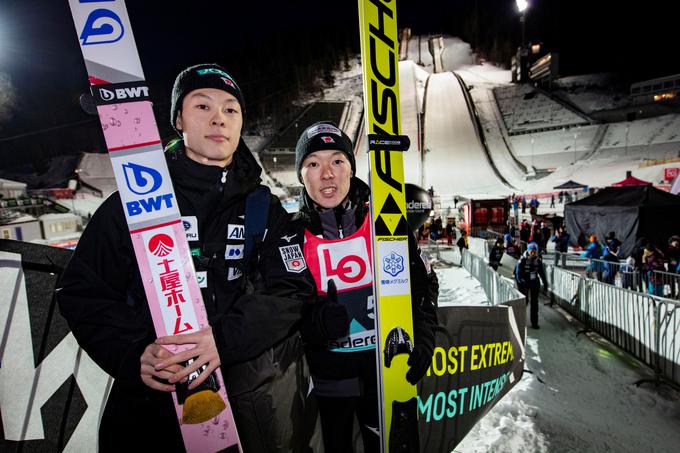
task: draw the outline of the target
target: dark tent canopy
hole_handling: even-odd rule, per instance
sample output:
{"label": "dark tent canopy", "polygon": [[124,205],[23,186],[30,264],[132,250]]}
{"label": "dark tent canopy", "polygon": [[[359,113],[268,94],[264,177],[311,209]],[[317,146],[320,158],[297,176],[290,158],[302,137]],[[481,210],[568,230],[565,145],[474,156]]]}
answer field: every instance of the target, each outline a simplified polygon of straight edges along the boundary
{"label": "dark tent canopy", "polygon": [[650,186],[632,186],[630,187],[611,187],[603,189],[595,194],[565,206],[565,222],[573,243],[579,233],[595,234],[602,240],[609,231],[614,231],[623,244],[619,257],[625,257],[630,254],[638,238],[645,237],[665,251],[669,236],[680,234],[680,216],[676,214],[680,211],[680,196],[670,194]]}
{"label": "dark tent canopy", "polygon": [[560,185],[553,187],[553,189],[567,190],[582,189],[588,186],[579,183],[572,180],[570,180]]}

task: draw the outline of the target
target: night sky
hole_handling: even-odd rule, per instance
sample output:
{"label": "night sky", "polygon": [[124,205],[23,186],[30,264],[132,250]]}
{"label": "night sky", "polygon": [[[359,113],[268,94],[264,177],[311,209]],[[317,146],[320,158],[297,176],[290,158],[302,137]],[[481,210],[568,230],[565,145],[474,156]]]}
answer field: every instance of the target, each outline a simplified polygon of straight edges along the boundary
{"label": "night sky", "polygon": [[[290,79],[300,58],[321,58],[339,44],[358,50],[357,7],[354,0],[326,2],[302,0],[268,2],[246,1],[240,3],[230,0],[222,2],[195,0],[180,3],[129,0],[127,4],[146,77],[150,84],[157,112],[169,109],[168,95],[175,75],[187,65],[205,62],[220,62],[233,74],[244,90],[247,105],[267,102],[267,86],[278,86]],[[78,104],[78,96],[88,89],[85,70],[67,0],[42,0],[30,1],[0,0],[0,153],[14,152],[15,136],[53,128],[61,132],[67,124],[88,124],[95,121],[82,112]],[[680,73],[679,59],[673,48],[677,46],[677,18],[659,1],[635,2],[592,0],[533,0],[527,15],[526,40],[541,41],[546,49],[560,51],[561,75],[614,71],[622,74],[629,82]],[[519,18],[514,0],[399,0],[399,26],[411,26],[416,34],[445,33],[462,38],[487,57],[494,46],[509,55],[520,42]],[[274,68],[267,64],[272,52],[280,53],[286,51],[286,61]],[[40,133],[41,139],[59,140],[58,132]],[[160,123],[162,136],[170,128]],[[318,51],[310,57],[309,45]],[[276,102],[275,92],[269,102]]]}

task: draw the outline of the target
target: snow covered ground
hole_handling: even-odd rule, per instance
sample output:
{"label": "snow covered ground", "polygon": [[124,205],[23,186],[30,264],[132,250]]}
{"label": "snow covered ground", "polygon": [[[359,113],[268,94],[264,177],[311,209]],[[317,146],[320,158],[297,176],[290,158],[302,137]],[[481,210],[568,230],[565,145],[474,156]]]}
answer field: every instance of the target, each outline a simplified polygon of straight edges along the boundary
{"label": "snow covered ground", "polygon": [[[651,376],[650,370],[596,334],[591,333],[576,335],[582,326],[562,310],[542,305],[539,309],[540,330],[529,329],[527,339],[527,370],[522,379],[472,430],[454,450],[458,453],[581,452],[676,452],[680,443],[680,394],[664,385],[657,387],[647,384],[637,387],[633,382]],[[440,300],[443,305],[486,303],[486,299],[478,283],[463,268],[436,268],[440,282]],[[442,251],[441,258],[458,264],[458,252]]]}

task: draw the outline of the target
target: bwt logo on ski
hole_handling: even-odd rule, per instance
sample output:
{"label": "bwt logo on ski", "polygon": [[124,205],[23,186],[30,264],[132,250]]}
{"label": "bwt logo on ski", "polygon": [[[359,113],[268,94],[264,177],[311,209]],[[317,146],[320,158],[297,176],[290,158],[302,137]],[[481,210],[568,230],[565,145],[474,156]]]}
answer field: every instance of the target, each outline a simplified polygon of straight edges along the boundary
{"label": "bwt logo on ski", "polygon": [[372,274],[370,266],[370,262],[365,239],[360,237],[338,243],[326,243],[319,245],[317,250],[319,257],[319,262],[321,274],[321,281],[326,282],[332,278],[335,280],[338,290],[350,288],[358,288],[372,283]]}
{"label": "bwt logo on ski", "polygon": [[158,171],[152,168],[132,163],[127,163],[122,166],[124,171],[125,181],[128,188],[134,193],[138,195],[146,195],[158,189],[162,183],[162,176]]}
{"label": "bwt logo on ski", "polygon": [[[87,18],[80,36],[79,36],[83,46],[100,44],[113,43],[119,41],[124,35],[125,31],[122,21],[118,15],[110,10],[101,8],[92,11]],[[80,0],[80,3],[93,3],[92,1]]]}
{"label": "bwt logo on ski", "polygon": [[[160,173],[156,170],[152,168],[129,162],[122,165],[127,188],[133,193],[139,195],[148,195],[158,190],[161,186],[163,181]],[[173,204],[173,193],[163,194],[126,202],[127,213],[131,217],[160,210],[164,208],[172,208]]]}
{"label": "bwt logo on ski", "polygon": [[127,86],[129,87],[124,87],[112,89],[102,88],[98,88],[99,96],[103,102],[135,101],[149,98],[149,90],[147,86]]}

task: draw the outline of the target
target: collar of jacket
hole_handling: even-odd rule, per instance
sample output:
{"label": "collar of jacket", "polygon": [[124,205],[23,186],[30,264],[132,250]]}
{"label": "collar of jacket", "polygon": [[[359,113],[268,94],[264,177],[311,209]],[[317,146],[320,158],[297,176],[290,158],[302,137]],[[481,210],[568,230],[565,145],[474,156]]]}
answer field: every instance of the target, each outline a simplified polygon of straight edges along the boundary
{"label": "collar of jacket", "polygon": [[[246,144],[240,140],[230,165],[224,168],[218,166],[204,165],[194,161],[186,156],[183,140],[168,144],[165,150],[165,154],[173,184],[184,191],[196,194],[200,196],[213,192],[217,198],[224,202],[231,201],[235,198],[242,198],[254,190],[260,183],[261,168],[256,161]],[[226,172],[226,178],[222,178]]]}
{"label": "collar of jacket", "polygon": [[[315,204],[304,187],[299,198],[300,207],[299,212],[295,214],[294,219],[302,222],[309,231],[315,235],[320,234],[323,230],[321,223],[320,217]],[[358,229],[360,227],[368,210],[366,204],[369,200],[370,196],[370,190],[367,184],[358,178],[352,177],[350,181],[349,200],[355,208],[355,224]]]}

